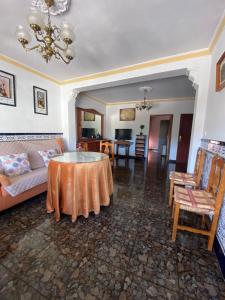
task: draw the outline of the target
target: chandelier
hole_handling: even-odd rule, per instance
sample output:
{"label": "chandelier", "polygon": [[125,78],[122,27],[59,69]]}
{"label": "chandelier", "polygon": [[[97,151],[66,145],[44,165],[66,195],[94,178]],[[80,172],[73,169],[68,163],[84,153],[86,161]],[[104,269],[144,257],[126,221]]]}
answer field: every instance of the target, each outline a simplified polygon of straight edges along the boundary
{"label": "chandelier", "polygon": [[152,89],[152,87],[140,87],[139,90],[140,91],[144,93],[144,100],[141,102],[136,104],[136,109],[140,111],[144,110],[148,111],[152,108],[152,104],[151,101],[147,100],[146,99],[146,94],[150,92]]}
{"label": "chandelier", "polygon": [[50,14],[50,9],[54,4],[54,0],[43,0],[47,6],[47,10],[48,16],[47,23],[44,22],[44,16],[38,9],[33,9],[27,19],[29,25],[32,30],[37,43],[37,44],[29,48],[28,46],[31,40],[31,36],[28,30],[21,25],[17,26],[16,35],[18,40],[26,51],[31,51],[36,49],[42,56],[47,64],[53,56],[58,60],[62,60],[67,64],[74,58],[75,54],[73,49],[70,45],[74,42],[75,36],[72,25],[66,22],[63,22],[60,27],[60,28],[52,24]]}

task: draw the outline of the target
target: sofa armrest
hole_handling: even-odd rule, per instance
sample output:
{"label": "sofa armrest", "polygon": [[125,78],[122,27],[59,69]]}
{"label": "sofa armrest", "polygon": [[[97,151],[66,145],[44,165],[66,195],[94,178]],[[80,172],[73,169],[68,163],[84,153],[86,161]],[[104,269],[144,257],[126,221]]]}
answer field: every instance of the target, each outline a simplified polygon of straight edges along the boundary
{"label": "sofa armrest", "polygon": [[5,191],[4,187],[10,185],[11,183],[10,178],[7,176],[0,174],[0,196],[6,196],[8,193]]}

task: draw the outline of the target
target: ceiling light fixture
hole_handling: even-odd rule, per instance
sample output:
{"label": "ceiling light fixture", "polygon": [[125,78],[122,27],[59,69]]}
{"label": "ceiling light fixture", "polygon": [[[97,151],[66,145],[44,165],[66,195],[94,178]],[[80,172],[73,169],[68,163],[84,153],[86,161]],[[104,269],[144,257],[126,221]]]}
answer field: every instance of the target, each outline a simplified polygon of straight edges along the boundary
{"label": "ceiling light fixture", "polygon": [[[38,43],[31,48],[27,47],[31,40],[30,32],[21,25],[17,26],[16,35],[18,40],[26,51],[37,49],[45,60],[47,64],[53,56],[58,60],[63,60],[67,64],[76,56],[73,49],[70,45],[74,42],[75,36],[72,25],[66,22],[63,22],[60,27],[60,28],[52,24],[50,14],[50,9],[54,4],[54,0],[43,0],[48,8],[48,19],[47,24],[45,24],[43,15],[40,11],[36,9],[32,9],[31,13],[27,19],[30,26]],[[63,41],[64,43],[63,47],[59,43]]]}
{"label": "ceiling light fixture", "polygon": [[152,89],[152,87],[148,87],[144,86],[146,87],[140,87],[139,90],[140,91],[144,93],[144,99],[141,103],[137,103],[136,105],[136,109],[140,111],[144,110],[148,111],[152,108],[152,104],[151,101],[147,100],[146,99],[146,94],[150,92]]}

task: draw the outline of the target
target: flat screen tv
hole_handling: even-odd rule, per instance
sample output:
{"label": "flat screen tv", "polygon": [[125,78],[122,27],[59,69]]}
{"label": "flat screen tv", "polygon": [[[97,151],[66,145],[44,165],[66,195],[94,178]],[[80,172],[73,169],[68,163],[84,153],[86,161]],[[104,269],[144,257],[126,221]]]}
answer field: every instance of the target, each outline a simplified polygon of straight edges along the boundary
{"label": "flat screen tv", "polygon": [[94,136],[95,136],[95,128],[82,128],[82,137],[86,138],[90,138]]}
{"label": "flat screen tv", "polygon": [[131,137],[132,129],[115,129],[115,139],[118,140],[131,140]]}

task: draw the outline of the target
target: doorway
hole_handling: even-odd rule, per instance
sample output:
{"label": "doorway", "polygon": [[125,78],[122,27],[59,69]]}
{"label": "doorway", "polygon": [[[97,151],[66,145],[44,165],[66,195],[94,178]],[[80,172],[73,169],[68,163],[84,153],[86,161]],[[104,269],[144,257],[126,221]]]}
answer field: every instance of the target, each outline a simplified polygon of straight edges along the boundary
{"label": "doorway", "polygon": [[150,116],[149,138],[149,143],[148,141],[149,149],[150,150],[151,150],[158,153],[159,155],[163,156],[167,159],[169,158],[171,139],[173,116],[172,114],[167,114],[165,115],[158,115]]}
{"label": "doorway", "polygon": [[176,162],[176,170],[179,171],[186,172],[189,154],[190,143],[192,128],[193,114],[181,114],[180,120],[180,124],[178,140],[178,144]]}

